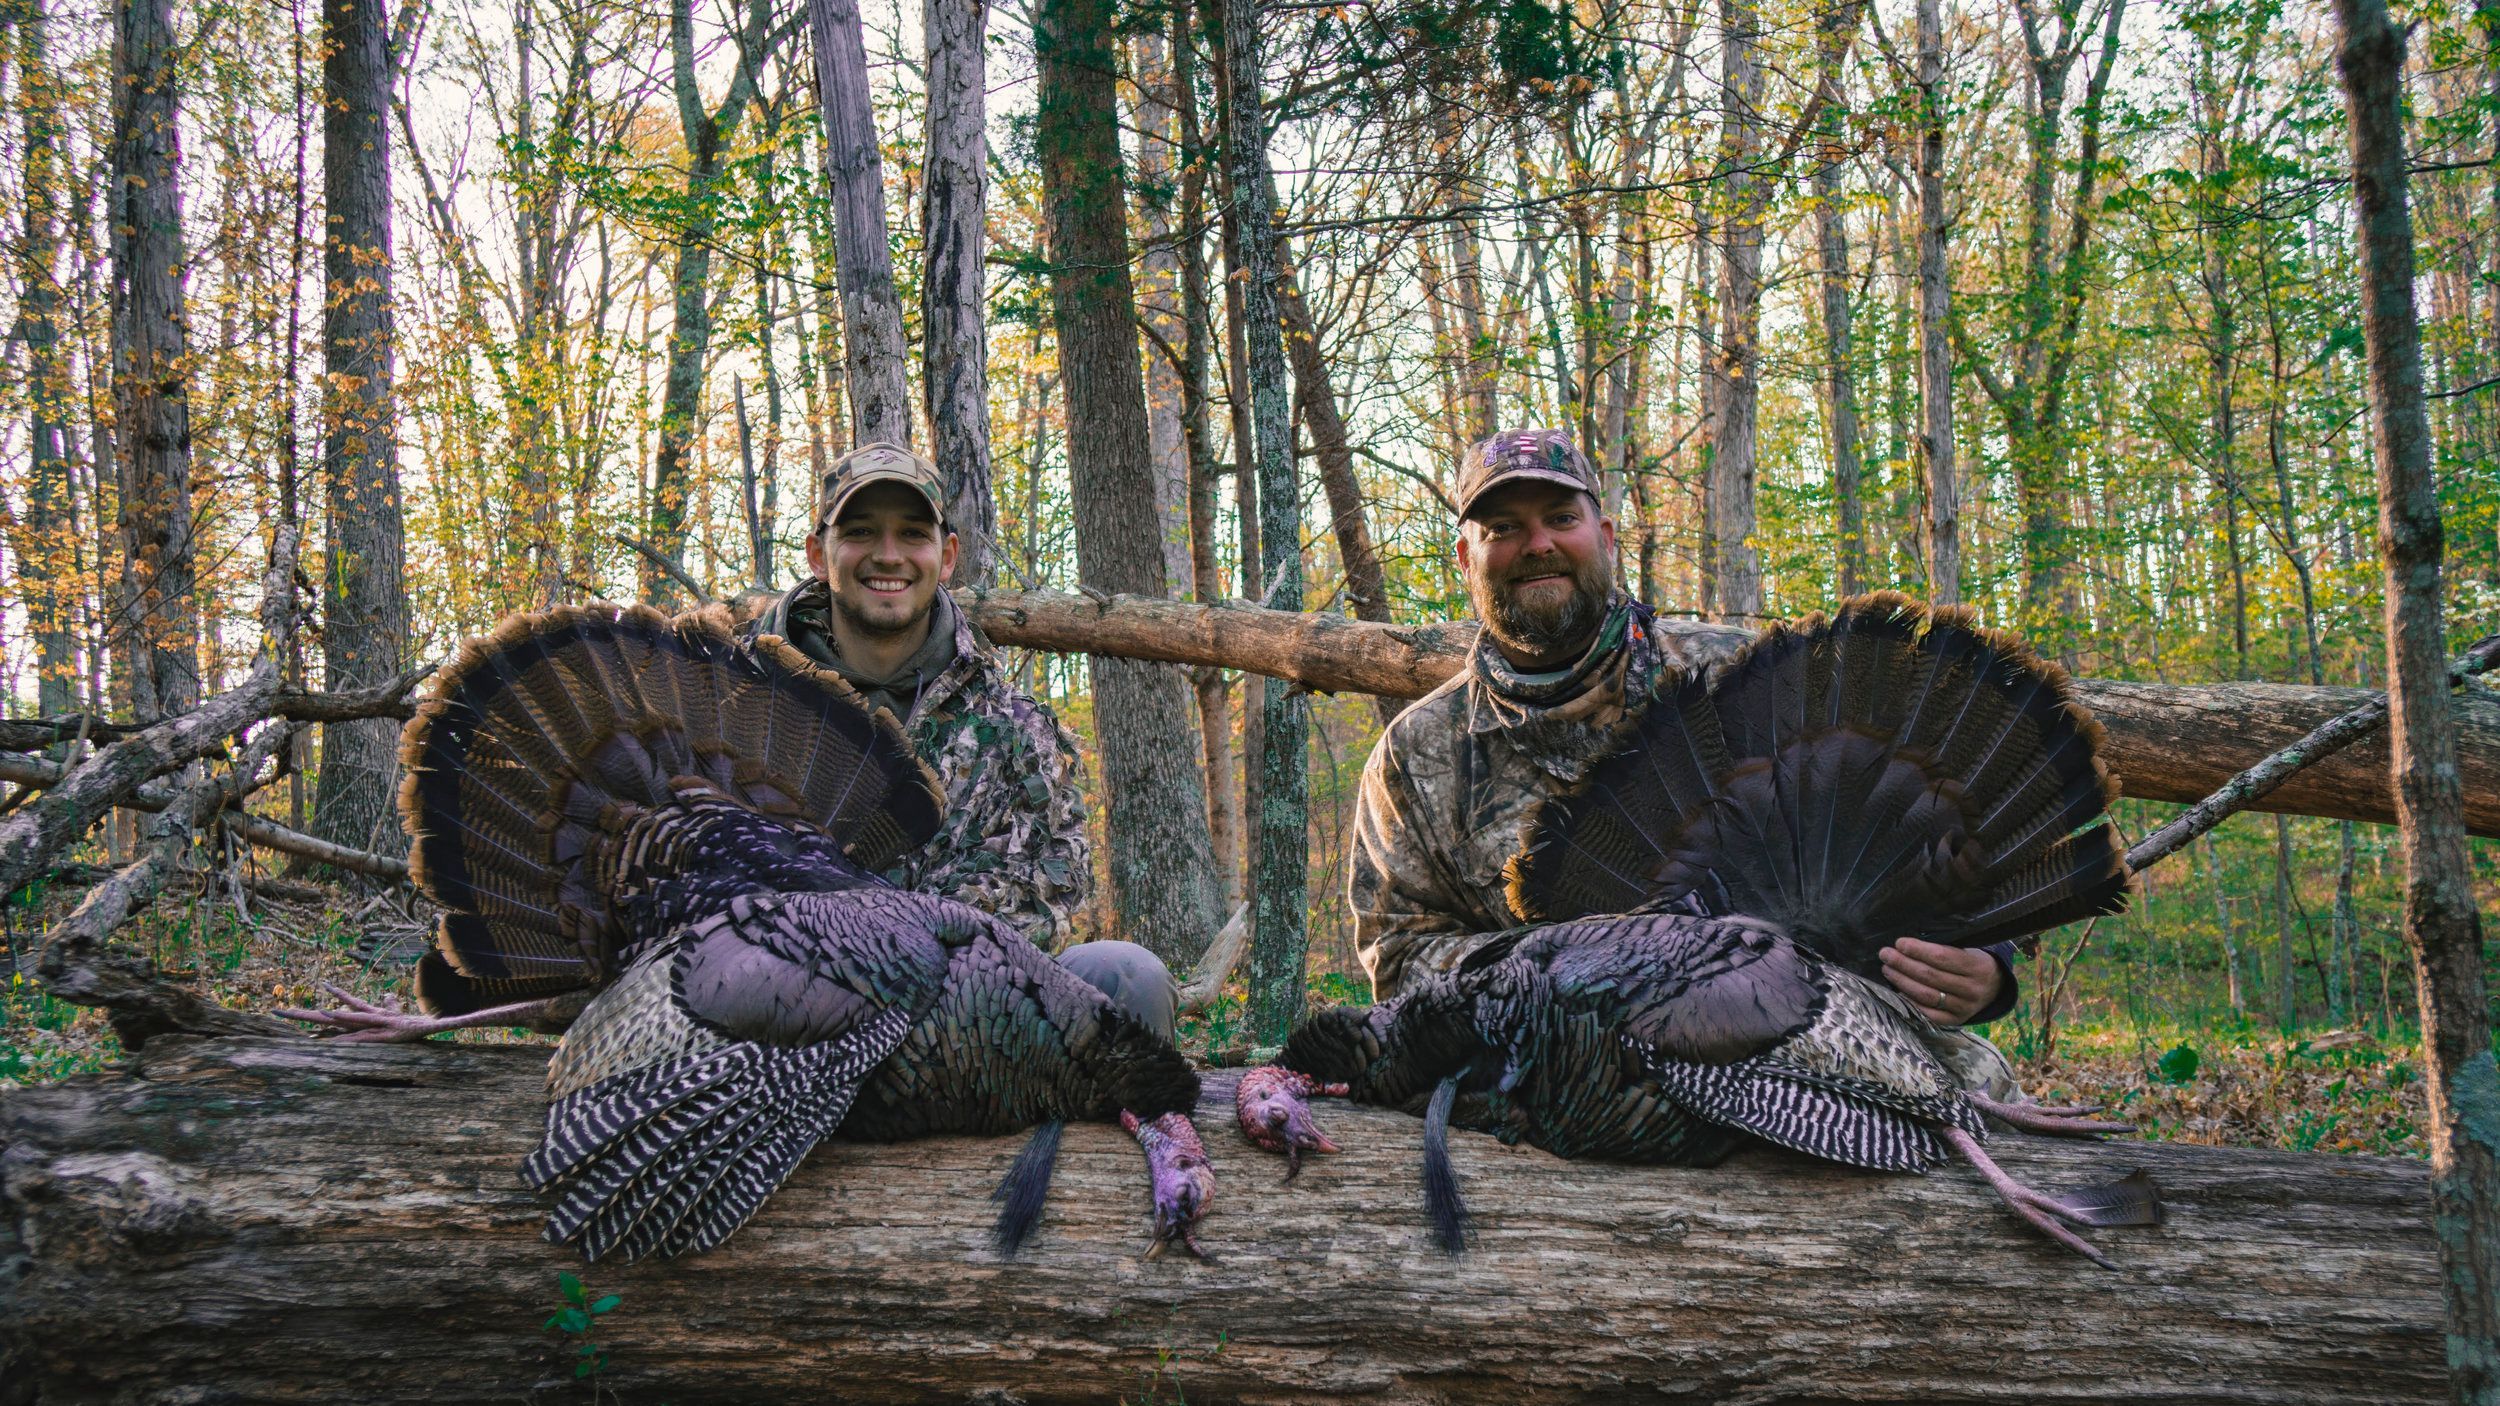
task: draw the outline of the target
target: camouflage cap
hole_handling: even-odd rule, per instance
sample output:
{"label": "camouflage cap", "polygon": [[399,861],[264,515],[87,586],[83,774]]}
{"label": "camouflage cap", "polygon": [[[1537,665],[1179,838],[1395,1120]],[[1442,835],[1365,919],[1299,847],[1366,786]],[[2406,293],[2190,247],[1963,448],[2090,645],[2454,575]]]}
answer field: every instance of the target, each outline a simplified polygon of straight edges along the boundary
{"label": "camouflage cap", "polygon": [[814,530],[821,530],[827,522],[836,518],[851,498],[864,487],[881,482],[903,483],[922,494],[942,528],[946,518],[946,491],[934,464],[909,450],[889,443],[878,442],[864,445],[843,456],[827,469],[819,486]]}
{"label": "camouflage cap", "polygon": [[1598,495],[1602,492],[1594,468],[1566,430],[1547,428],[1527,428],[1500,432],[1471,447],[1459,468],[1457,502],[1461,519],[1469,515],[1480,498],[1496,487],[1522,479],[1549,482]]}

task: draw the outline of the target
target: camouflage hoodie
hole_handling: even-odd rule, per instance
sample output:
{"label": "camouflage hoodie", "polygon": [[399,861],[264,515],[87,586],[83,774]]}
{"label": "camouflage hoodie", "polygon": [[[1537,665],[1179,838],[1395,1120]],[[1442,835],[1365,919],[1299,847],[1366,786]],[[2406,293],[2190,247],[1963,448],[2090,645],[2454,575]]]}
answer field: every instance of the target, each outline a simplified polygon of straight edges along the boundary
{"label": "camouflage hoodie", "polygon": [[[958,899],[1013,925],[1046,951],[1073,934],[1072,916],[1089,894],[1091,867],[1074,740],[1045,706],[1009,686],[991,650],[949,596],[941,593],[933,610],[932,633],[951,635],[954,650],[934,674],[888,684],[883,695],[908,707],[903,726],[941,779],[949,804],[943,827],[932,843],[884,876],[903,887]],[[824,580],[812,577],[785,594],[746,628],[747,635],[780,635],[814,659],[836,660],[829,626],[830,596]],[[943,650],[927,650],[913,662],[936,659]]]}

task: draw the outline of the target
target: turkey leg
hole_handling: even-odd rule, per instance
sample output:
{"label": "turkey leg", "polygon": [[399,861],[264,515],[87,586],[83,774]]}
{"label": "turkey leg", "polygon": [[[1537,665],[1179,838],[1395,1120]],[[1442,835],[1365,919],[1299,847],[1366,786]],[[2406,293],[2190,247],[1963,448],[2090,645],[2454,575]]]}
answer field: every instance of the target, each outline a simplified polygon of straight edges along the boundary
{"label": "turkey leg", "polygon": [[324,981],[320,988],[343,1006],[333,1009],[280,1008],[276,1015],[329,1028],[342,1043],[405,1043],[422,1041],[434,1035],[465,1028],[520,1025],[553,1012],[566,997],[555,997],[498,1006],[449,1017],[431,1017],[402,1010],[397,997],[386,997],[379,1003],[366,1001]]}

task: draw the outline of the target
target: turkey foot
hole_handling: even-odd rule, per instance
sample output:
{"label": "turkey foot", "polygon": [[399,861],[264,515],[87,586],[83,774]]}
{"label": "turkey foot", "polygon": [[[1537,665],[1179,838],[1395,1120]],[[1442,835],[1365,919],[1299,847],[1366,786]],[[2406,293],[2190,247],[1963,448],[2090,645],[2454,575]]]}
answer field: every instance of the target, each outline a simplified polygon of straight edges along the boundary
{"label": "turkey foot", "polygon": [[1198,1132],[1186,1113],[1173,1112],[1145,1122],[1123,1109],[1120,1122],[1145,1151],[1151,1173],[1155,1234],[1145,1258],[1158,1258],[1176,1242],[1201,1260],[1212,1260],[1194,1240],[1194,1228],[1205,1213],[1215,1190],[1215,1177]]}
{"label": "turkey foot", "polygon": [[1974,1093],[1965,1095],[1968,1101],[1984,1113],[2021,1131],[2053,1136],[2093,1137],[2135,1132],[2135,1125],[2099,1120],[2088,1116],[2101,1111],[2094,1105],[2047,1105],[2000,1102]]}
{"label": "turkey foot", "polygon": [[2115,1183],[2091,1188],[2068,1197],[2054,1197],[2028,1187],[2004,1171],[1969,1133],[1949,1126],[1938,1130],[1948,1144],[1975,1167],[2009,1206],[2044,1235],[2109,1270],[2117,1267],[2094,1246],[2067,1227],[2159,1224],[2163,1213],[2157,1186],[2140,1170]]}
{"label": "turkey foot", "polygon": [[330,1028],[341,1043],[392,1043],[419,1042],[437,1034],[465,1028],[524,1024],[554,1007],[554,999],[542,999],[499,1006],[450,1017],[431,1017],[404,1011],[395,997],[385,997],[381,1003],[366,1001],[324,981],[319,988],[343,1006],[331,1009],[280,1008],[275,1015]]}
{"label": "turkey foot", "polygon": [[1283,1153],[1289,1165],[1284,1181],[1291,1182],[1299,1175],[1304,1151],[1335,1153],[1341,1150],[1318,1126],[1305,1099],[1316,1096],[1347,1096],[1346,1084],[1323,1084],[1307,1075],[1270,1065],[1251,1069],[1244,1074],[1235,1089],[1237,1121],[1246,1139],[1265,1151]]}

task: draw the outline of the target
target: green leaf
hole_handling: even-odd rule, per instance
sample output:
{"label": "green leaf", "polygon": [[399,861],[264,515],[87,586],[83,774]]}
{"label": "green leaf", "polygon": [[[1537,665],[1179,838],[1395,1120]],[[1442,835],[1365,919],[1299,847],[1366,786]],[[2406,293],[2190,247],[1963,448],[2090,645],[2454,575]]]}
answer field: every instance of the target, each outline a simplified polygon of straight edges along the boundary
{"label": "green leaf", "polygon": [[621,1295],[611,1294],[602,1297],[596,1302],[590,1305],[590,1312],[594,1315],[604,1314],[618,1307],[621,1302]]}
{"label": "green leaf", "polygon": [[2162,1081],[2174,1084],[2184,1084],[2194,1078],[2200,1065],[2200,1053],[2191,1045],[2183,1043],[2166,1052],[2156,1063],[2156,1074]]}
{"label": "green leaf", "polygon": [[572,1272],[562,1272],[559,1276],[560,1291],[567,1300],[578,1305],[584,1302],[586,1292],[582,1281]]}
{"label": "green leaf", "polygon": [[577,1308],[568,1308],[559,1313],[554,1320],[562,1331],[568,1333],[578,1333],[585,1332],[589,1329],[591,1322],[589,1315]]}

